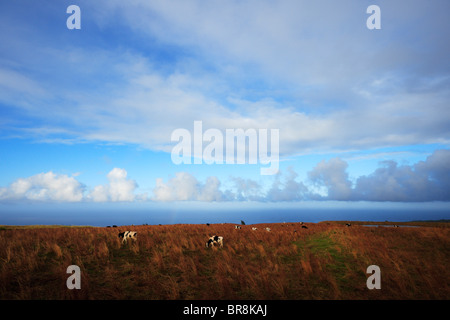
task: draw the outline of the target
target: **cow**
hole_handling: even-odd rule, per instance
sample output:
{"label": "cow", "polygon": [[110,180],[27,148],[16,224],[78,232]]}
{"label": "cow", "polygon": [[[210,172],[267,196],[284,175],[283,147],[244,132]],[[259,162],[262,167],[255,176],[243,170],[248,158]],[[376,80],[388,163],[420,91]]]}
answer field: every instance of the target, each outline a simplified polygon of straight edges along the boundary
{"label": "cow", "polygon": [[268,227],[266,227],[265,230],[269,232],[272,230]]}
{"label": "cow", "polygon": [[241,229],[241,226],[237,225],[235,225],[235,229]]}
{"label": "cow", "polygon": [[214,235],[213,237],[212,235],[206,243],[206,248],[210,247],[210,246],[214,247],[217,243],[220,247],[223,247],[223,237],[221,236]]}
{"label": "cow", "polygon": [[133,231],[123,231],[125,232],[120,232],[118,235],[119,238],[122,238],[122,243],[126,243],[127,241],[127,239],[133,239],[131,240],[136,241],[137,239],[137,232]]}
{"label": "cow", "polygon": [[350,223],[346,223],[346,226],[349,227],[352,225]]}
{"label": "cow", "polygon": [[309,228],[305,225],[301,225],[303,226],[301,228],[307,229]]}
{"label": "cow", "polygon": [[252,231],[253,229],[254,231],[258,229],[256,227],[252,227]]}

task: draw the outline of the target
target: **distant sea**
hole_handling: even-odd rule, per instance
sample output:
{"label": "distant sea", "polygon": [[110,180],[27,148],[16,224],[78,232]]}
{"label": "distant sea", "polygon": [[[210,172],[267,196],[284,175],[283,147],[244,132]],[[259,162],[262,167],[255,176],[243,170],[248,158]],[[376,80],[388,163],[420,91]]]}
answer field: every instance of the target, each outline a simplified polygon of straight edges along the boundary
{"label": "distant sea", "polygon": [[189,202],[165,203],[110,203],[106,204],[92,203],[57,204],[0,204],[0,225],[84,225],[95,226],[130,225],[187,224],[220,223],[229,223],[240,224],[242,219],[246,224],[291,222],[318,222],[328,220],[381,221],[395,221],[400,222],[418,220],[431,220],[450,219],[450,203],[408,203],[328,202],[271,203],[227,203],[223,202],[213,203],[193,203]]}

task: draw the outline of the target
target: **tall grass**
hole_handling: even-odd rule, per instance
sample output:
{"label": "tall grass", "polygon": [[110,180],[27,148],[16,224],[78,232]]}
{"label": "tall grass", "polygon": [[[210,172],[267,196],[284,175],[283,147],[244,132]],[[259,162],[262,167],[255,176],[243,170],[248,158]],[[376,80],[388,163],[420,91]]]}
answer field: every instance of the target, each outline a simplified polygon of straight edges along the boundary
{"label": "tall grass", "polygon": [[[250,230],[254,225],[237,230],[230,224],[195,225],[129,226],[117,228],[82,227],[76,228],[41,228],[23,229],[3,228],[0,232],[0,299],[7,299],[450,299],[450,291],[448,266],[450,258],[450,227],[393,228],[353,226],[349,228],[341,224],[331,223],[308,224],[309,229],[302,229],[299,224],[289,223],[255,225],[259,230]],[[366,268],[373,263],[381,268],[382,290],[369,290],[366,286]],[[70,290],[66,288],[67,267],[74,264],[81,268],[81,290]],[[117,236],[120,229],[138,231],[138,241],[122,244]],[[205,241],[214,234],[224,236],[224,248],[205,248]],[[271,233],[262,229],[270,225]]]}

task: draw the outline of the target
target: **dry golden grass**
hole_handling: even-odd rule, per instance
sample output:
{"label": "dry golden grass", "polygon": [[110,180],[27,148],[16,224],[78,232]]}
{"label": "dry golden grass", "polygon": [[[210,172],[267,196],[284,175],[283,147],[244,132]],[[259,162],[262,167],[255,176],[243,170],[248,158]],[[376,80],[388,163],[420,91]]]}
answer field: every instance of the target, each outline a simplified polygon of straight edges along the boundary
{"label": "dry golden grass", "polygon": [[[445,224],[434,227],[406,228],[366,227],[355,225],[349,228],[340,223],[327,222],[308,225],[308,229],[302,229],[299,224],[287,223],[242,226],[242,230],[235,230],[233,224],[191,225],[135,226],[112,228],[78,227],[4,228],[0,228],[0,299],[243,299],[450,299],[450,273],[447,267],[450,261],[450,228]],[[66,287],[67,267],[74,264],[81,268],[81,290],[70,290]],[[368,290],[366,268],[373,263],[381,268],[381,290]],[[138,232],[138,240],[134,243],[122,244],[117,235],[119,231],[134,230]],[[224,236],[224,248],[205,248],[206,239],[215,234]],[[267,226],[271,228],[271,233],[262,229]],[[258,226],[256,232],[250,229]]]}

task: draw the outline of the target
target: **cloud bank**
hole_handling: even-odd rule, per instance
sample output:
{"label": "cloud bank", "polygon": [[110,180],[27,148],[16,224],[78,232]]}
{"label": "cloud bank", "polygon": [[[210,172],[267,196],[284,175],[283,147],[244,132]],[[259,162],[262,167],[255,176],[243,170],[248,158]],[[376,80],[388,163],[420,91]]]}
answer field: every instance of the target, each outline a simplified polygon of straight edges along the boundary
{"label": "cloud bank", "polygon": [[375,171],[370,174],[358,177],[355,182],[350,181],[347,171],[348,163],[340,158],[333,158],[328,161],[322,160],[309,172],[307,181],[297,181],[298,174],[291,168],[287,169],[287,174],[280,173],[275,176],[270,188],[266,190],[256,181],[233,176],[234,189],[220,190],[220,181],[215,177],[211,177],[203,184],[190,174],[185,172],[178,173],[165,184],[162,179],[158,179],[152,200],[157,201],[182,201],[186,200],[209,201],[254,201],[273,202],[319,200],[362,201],[420,202],[433,201],[450,201],[450,150],[443,149],[436,151],[425,160],[412,165],[399,165],[394,161],[383,161]]}
{"label": "cloud bank", "polygon": [[104,202],[127,202],[142,199],[143,195],[136,195],[135,192],[138,186],[134,180],[128,179],[126,169],[115,168],[108,173],[107,177],[109,181],[108,184],[96,186],[90,191],[85,185],[75,179],[78,174],[71,176],[63,174],[56,174],[52,172],[42,173],[26,178],[19,178],[8,186],[0,188],[0,201],[4,202],[19,201],[58,202],[79,202],[83,201]]}
{"label": "cloud bank", "polygon": [[138,185],[136,181],[127,177],[127,170],[115,167],[107,174],[108,184],[88,188],[78,180],[78,174],[71,176],[50,172],[42,173],[26,178],[19,178],[6,187],[0,188],[0,202],[27,201],[50,202],[121,202],[144,201],[164,202],[179,201],[194,201],[209,202],[232,201],[289,202],[312,200],[367,201],[418,202],[437,201],[450,201],[450,150],[442,149],[434,152],[424,160],[411,165],[400,165],[394,161],[383,161],[375,171],[370,174],[360,176],[353,183],[349,178],[347,171],[348,163],[340,158],[335,158],[317,163],[308,173],[308,178],[304,181],[298,181],[298,175],[291,167],[286,172],[275,175],[269,188],[264,189],[261,184],[253,180],[236,177],[230,178],[234,187],[223,190],[221,181],[217,177],[211,176],[203,183],[190,173],[179,172],[165,182],[163,178],[157,178],[152,196],[138,193]]}
{"label": "cloud bank", "polygon": [[0,197],[1,201],[10,200],[49,201],[74,202],[83,201],[83,194],[85,190],[85,186],[76,180],[75,178],[60,174],[56,174],[50,171],[46,173],[42,173],[26,178],[20,178],[15,181],[8,187],[0,188]]}

